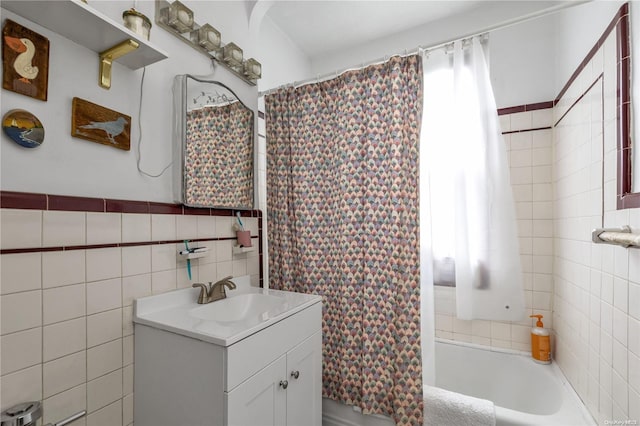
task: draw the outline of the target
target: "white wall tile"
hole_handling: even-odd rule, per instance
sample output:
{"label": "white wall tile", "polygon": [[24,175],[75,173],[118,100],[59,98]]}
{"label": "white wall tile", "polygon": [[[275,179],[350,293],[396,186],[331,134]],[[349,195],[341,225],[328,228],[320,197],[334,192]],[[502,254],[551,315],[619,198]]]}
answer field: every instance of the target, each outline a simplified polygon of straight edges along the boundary
{"label": "white wall tile", "polygon": [[87,346],[91,348],[91,347],[117,339],[122,338],[122,309],[116,309],[87,316]]}
{"label": "white wall tile", "polygon": [[42,223],[43,247],[67,246],[82,245],[86,244],[86,216],[84,212],[61,211],[44,211]]}
{"label": "white wall tile", "polygon": [[86,322],[85,318],[80,318],[72,320],[58,323],[43,327],[43,361],[45,362],[71,354],[86,349]]}
{"label": "white wall tile", "polygon": [[127,336],[122,339],[122,365],[128,365],[133,364],[134,360],[134,336]]}
{"label": "white wall tile", "polygon": [[0,294],[6,294],[24,291],[40,289],[42,286],[42,253],[36,253],[6,254],[0,256]]}
{"label": "white wall tile", "polygon": [[133,413],[134,404],[133,403],[133,393],[125,396],[122,400],[122,421],[125,426],[133,423],[134,418]]}
{"label": "white wall tile", "polygon": [[0,234],[0,248],[4,249],[23,248],[34,248],[42,246],[42,212],[38,210],[28,210],[0,209],[0,228],[2,231]]}
{"label": "white wall tile", "polygon": [[121,214],[117,213],[106,213],[86,212],[86,221],[87,243],[88,245],[97,244],[120,243],[121,241],[122,228],[121,223]]}
{"label": "white wall tile", "polygon": [[38,365],[9,374],[2,376],[1,389],[2,399],[0,409],[4,410],[22,402],[35,400],[37,401],[42,399],[42,364]]}
{"label": "white wall tile", "polygon": [[87,282],[109,279],[110,278],[121,277],[121,248],[117,247],[112,248],[92,249],[86,251],[86,278]]}
{"label": "white wall tile", "polygon": [[42,363],[42,329],[39,327],[23,331],[6,335],[0,338],[1,359],[0,368],[0,374],[4,375],[22,369],[38,364]]}
{"label": "white wall tile", "polygon": [[68,251],[46,252],[42,253],[42,274],[43,288],[48,288],[84,282],[86,277],[86,254],[85,250],[72,250]]}
{"label": "white wall tile", "polygon": [[87,424],[93,426],[122,426],[123,417],[122,400],[119,399],[111,404],[92,413],[87,416]]}
{"label": "white wall tile", "polygon": [[151,236],[153,241],[167,241],[176,239],[176,216],[172,215],[164,214],[151,214]]}
{"label": "white wall tile", "polygon": [[166,271],[171,269],[176,270],[177,254],[176,246],[172,244],[160,244],[158,245],[153,245],[151,249],[151,271],[155,272],[162,271]]}
{"label": "white wall tile", "polygon": [[134,392],[134,365],[129,365],[123,368],[123,395],[128,395]]}
{"label": "white wall tile", "polygon": [[215,217],[216,225],[216,233],[218,237],[235,237],[235,232],[233,229],[233,225],[235,222],[235,217]]}
{"label": "white wall tile", "polygon": [[0,311],[1,325],[0,329],[2,335],[41,326],[42,320],[42,311],[41,290],[30,291],[0,296],[1,313]]}
{"label": "white wall tile", "polygon": [[197,220],[198,216],[192,215],[183,215],[181,216],[176,216],[176,235],[177,239],[191,239],[198,238]]}
{"label": "white wall tile", "polygon": [[122,299],[122,279],[119,278],[107,280],[87,283],[86,292],[87,290],[87,316],[96,313],[121,307]]}
{"label": "white wall tile", "polygon": [[132,242],[142,242],[151,241],[151,216],[148,214],[131,214],[123,213],[121,219],[122,223],[121,238],[123,243]]}
{"label": "white wall tile", "polygon": [[134,299],[151,295],[152,293],[151,278],[151,274],[145,274],[127,277],[124,277],[122,283],[122,298],[123,296],[122,305],[124,306],[128,306],[132,305]]}
{"label": "white wall tile", "polygon": [[532,128],[532,112],[521,112],[517,113],[511,114],[511,130],[527,130]]}
{"label": "white wall tile", "polygon": [[211,216],[197,216],[197,238],[201,239],[202,238],[211,238],[216,236],[216,221],[215,217]]}
{"label": "white wall tile", "polygon": [[167,270],[169,271],[154,272],[151,279],[152,285],[152,293],[155,294],[163,293],[169,291],[177,289],[177,281],[176,274],[175,270]]}
{"label": "white wall tile", "polygon": [[43,397],[46,398],[85,383],[86,381],[86,351],[82,351],[48,362],[43,365]]}
{"label": "white wall tile", "polygon": [[44,325],[80,317],[86,316],[86,307],[85,302],[86,298],[85,291],[85,284],[77,284],[68,286],[45,289],[42,293],[43,316],[42,319]]}
{"label": "white wall tile", "polygon": [[122,397],[122,370],[120,369],[98,378],[87,383],[87,409],[89,413],[91,413],[114,402]]}
{"label": "white wall tile", "polygon": [[122,339],[116,339],[116,340],[97,346],[87,349],[87,377],[89,381],[111,372],[122,368]]}
{"label": "white wall tile", "polygon": [[127,306],[122,309],[123,318],[122,321],[122,335],[127,336],[133,334],[134,330],[133,321],[133,306]]}
{"label": "white wall tile", "polygon": [[145,274],[151,272],[151,246],[133,246],[131,247],[124,247],[121,249],[122,257],[122,276],[125,277],[133,275]]}
{"label": "white wall tile", "polygon": [[[50,423],[57,422],[78,412],[86,409],[86,385],[84,383],[66,391],[57,394],[48,398],[43,401],[43,417],[42,421],[45,423]],[[70,425],[76,426],[77,421]]]}

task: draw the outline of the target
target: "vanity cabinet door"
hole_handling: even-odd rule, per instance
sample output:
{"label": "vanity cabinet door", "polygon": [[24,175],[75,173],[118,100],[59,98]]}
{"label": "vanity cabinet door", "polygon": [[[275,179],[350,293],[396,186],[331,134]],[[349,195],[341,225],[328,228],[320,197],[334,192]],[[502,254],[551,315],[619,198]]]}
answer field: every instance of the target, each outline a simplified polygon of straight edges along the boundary
{"label": "vanity cabinet door", "polygon": [[287,426],[321,426],[322,359],[322,335],[320,330],[287,353],[287,379],[289,384],[286,394],[287,416]]}
{"label": "vanity cabinet door", "polygon": [[284,355],[263,369],[230,392],[226,393],[227,403],[227,426],[281,426],[286,425],[286,417],[287,391],[281,384],[287,377],[283,375],[286,370],[286,357]]}

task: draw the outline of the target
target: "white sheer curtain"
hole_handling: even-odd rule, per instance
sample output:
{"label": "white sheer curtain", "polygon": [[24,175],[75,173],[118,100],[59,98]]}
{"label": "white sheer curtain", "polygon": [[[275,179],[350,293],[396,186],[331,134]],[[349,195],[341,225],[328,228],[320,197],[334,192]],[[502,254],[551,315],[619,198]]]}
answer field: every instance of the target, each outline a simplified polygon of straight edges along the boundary
{"label": "white sheer curtain", "polygon": [[[423,288],[429,279],[442,283],[455,283],[457,318],[464,319],[519,320],[524,317],[524,297],[514,203],[510,183],[506,149],[501,133],[485,55],[479,37],[469,40],[454,42],[453,51],[443,49],[426,53],[423,58],[424,80],[424,105],[421,150],[421,211],[423,259]],[[433,262],[423,258],[431,254]],[[426,249],[424,244],[429,244],[431,253]]]}

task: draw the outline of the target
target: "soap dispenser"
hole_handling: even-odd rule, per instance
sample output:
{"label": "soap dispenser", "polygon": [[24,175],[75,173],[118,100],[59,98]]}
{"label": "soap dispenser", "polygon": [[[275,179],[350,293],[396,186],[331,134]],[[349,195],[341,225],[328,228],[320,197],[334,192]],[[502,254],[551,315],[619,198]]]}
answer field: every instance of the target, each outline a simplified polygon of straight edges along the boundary
{"label": "soap dispenser", "polygon": [[531,329],[531,347],[532,357],[536,362],[544,364],[551,364],[550,339],[550,333],[543,325],[542,319],[543,315],[538,314],[536,315],[530,315],[530,318],[537,318],[536,326]]}

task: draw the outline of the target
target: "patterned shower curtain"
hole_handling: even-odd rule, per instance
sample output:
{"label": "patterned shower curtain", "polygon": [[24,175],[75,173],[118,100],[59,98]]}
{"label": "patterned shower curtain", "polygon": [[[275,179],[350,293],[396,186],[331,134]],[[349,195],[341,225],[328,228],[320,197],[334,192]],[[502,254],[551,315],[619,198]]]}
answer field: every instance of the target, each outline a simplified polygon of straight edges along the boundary
{"label": "patterned shower curtain", "polygon": [[192,206],[224,206],[253,205],[253,112],[238,101],[229,104],[217,106],[207,106],[186,112],[187,127],[186,132],[185,181],[185,204]]}
{"label": "patterned shower curtain", "polygon": [[389,415],[400,425],[422,425],[422,409],[418,205],[418,152],[422,105],[422,72],[419,57],[394,57],[385,63],[346,73],[332,80],[295,88],[286,88],[266,97],[268,230],[270,288],[323,295],[323,396],[362,408],[363,412]]}

